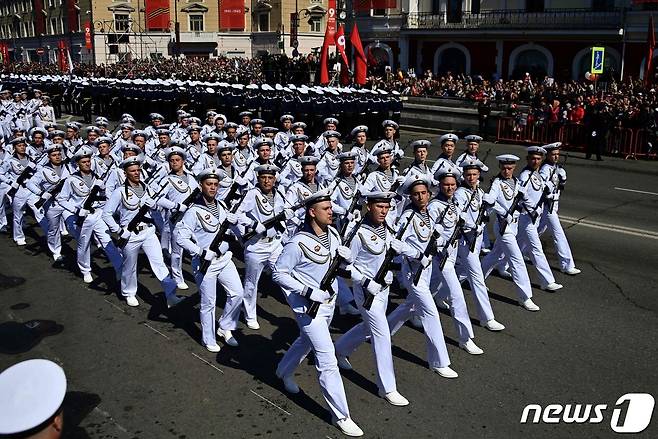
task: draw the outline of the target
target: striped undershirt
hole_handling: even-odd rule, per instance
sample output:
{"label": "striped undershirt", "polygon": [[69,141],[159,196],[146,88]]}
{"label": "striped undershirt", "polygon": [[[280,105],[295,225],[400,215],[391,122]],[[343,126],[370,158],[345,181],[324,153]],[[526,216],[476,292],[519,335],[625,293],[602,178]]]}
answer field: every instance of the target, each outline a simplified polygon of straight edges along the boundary
{"label": "striped undershirt", "polygon": [[375,233],[383,240],[385,241],[386,239],[386,233],[387,231],[385,226],[382,222],[382,224],[374,229]]}
{"label": "striped undershirt", "polygon": [[319,233],[318,238],[324,247],[330,250],[330,248],[329,233],[327,232],[321,234],[320,235]]}
{"label": "striped undershirt", "polygon": [[350,175],[351,176],[345,177],[343,179],[353,192],[355,190],[356,184],[356,180],[354,176]]}
{"label": "striped undershirt", "polygon": [[206,201],[206,206],[217,219],[219,219],[219,213],[218,204],[216,201],[212,201],[214,202],[208,203]]}

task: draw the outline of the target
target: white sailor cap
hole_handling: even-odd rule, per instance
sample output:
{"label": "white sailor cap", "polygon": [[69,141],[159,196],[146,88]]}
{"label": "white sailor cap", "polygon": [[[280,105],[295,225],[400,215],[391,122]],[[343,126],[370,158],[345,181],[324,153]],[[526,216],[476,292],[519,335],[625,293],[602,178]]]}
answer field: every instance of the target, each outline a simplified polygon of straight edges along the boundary
{"label": "white sailor cap", "polygon": [[273,145],[273,143],[271,139],[267,138],[260,138],[254,143],[254,147],[256,150],[260,148],[261,146],[266,145],[270,147],[270,149]]}
{"label": "white sailor cap", "polygon": [[352,137],[356,136],[357,134],[362,132],[364,133],[368,133],[368,127],[364,125],[358,125],[350,133]]}
{"label": "white sailor cap", "polygon": [[57,143],[50,143],[44,147],[44,151],[48,154],[52,153],[53,152],[61,152],[62,150],[62,145]]}
{"label": "white sailor cap", "polygon": [[249,130],[245,127],[245,126],[241,125],[237,128],[236,134],[236,138],[239,138],[245,136],[249,136],[250,134]]}
{"label": "white sailor cap", "polygon": [[166,128],[158,128],[156,131],[156,135],[158,136],[167,135],[165,136],[170,136],[171,134],[170,130]]}
{"label": "white sailor cap", "polygon": [[460,167],[465,171],[469,169],[477,169],[481,171],[486,172],[486,170],[488,170],[487,166],[482,162],[478,159],[469,157],[467,158],[461,162]]}
{"label": "white sailor cap", "polygon": [[496,158],[500,164],[514,164],[520,160],[521,159],[517,156],[512,154],[504,154],[496,156]]}
{"label": "white sailor cap", "polygon": [[168,161],[170,159],[172,155],[177,155],[181,157],[184,161],[187,158],[187,154],[184,148],[175,144],[166,149],[166,157]]}
{"label": "white sailor cap", "polygon": [[201,171],[197,175],[197,181],[202,182],[207,179],[211,178],[216,179],[220,181],[227,177],[227,175],[222,169],[214,168],[207,168]]}
{"label": "white sailor cap", "polygon": [[417,185],[421,184],[425,185],[429,189],[431,186],[431,180],[427,174],[417,174],[413,173],[408,175],[401,187],[402,192],[406,194],[410,193],[411,189]]}
{"label": "white sailor cap", "polygon": [[227,121],[227,117],[223,114],[218,114],[215,116],[215,120],[220,119],[222,119],[225,125]]}
{"label": "white sailor cap", "polygon": [[465,141],[470,143],[471,142],[479,143],[484,139],[480,136],[476,135],[468,135],[464,137],[464,139]]}
{"label": "white sailor cap", "polygon": [[302,167],[310,165],[315,166],[318,164],[319,160],[317,157],[313,156],[303,156],[298,158],[298,160]]}
{"label": "white sailor cap", "polygon": [[328,117],[323,120],[323,124],[325,125],[329,124],[333,124],[337,126],[339,123],[339,122],[336,118],[330,117]]}
{"label": "white sailor cap", "polygon": [[362,193],[362,197],[366,199],[366,202],[370,203],[383,202],[389,202],[396,196],[396,192],[386,191],[374,191],[372,192]]}
{"label": "white sailor cap", "polygon": [[356,160],[357,156],[357,152],[347,151],[339,154],[338,153],[337,159],[341,162],[347,161],[350,160]]}
{"label": "white sailor cap", "polygon": [[48,133],[44,128],[40,127],[33,127],[29,132],[30,137],[33,139],[34,135],[38,133],[43,134],[41,135],[45,137],[49,134]]}
{"label": "white sailor cap", "polygon": [[97,138],[94,143],[94,146],[98,147],[102,144],[105,143],[111,146],[113,142],[113,139],[110,137],[106,136],[102,136],[98,138]]}
{"label": "white sailor cap", "polygon": [[450,170],[441,168],[436,171],[434,175],[434,179],[440,181],[444,179],[444,178],[451,177],[455,178],[456,180],[459,178],[459,174]]}
{"label": "white sailor cap", "polygon": [[259,124],[264,125],[265,123],[266,122],[262,119],[258,118],[255,118],[250,121],[251,126],[252,125]]}
{"label": "white sailor cap", "polygon": [[282,84],[276,83],[274,89],[275,87],[275,90],[279,91],[283,90],[283,86],[281,85]]}
{"label": "white sailor cap", "polygon": [[232,128],[237,130],[238,126],[238,124],[237,123],[228,121],[228,122],[225,123],[225,128],[228,129]]}
{"label": "white sailor cap", "polygon": [[48,136],[51,140],[59,137],[60,138],[65,138],[66,135],[64,131],[60,130],[52,130],[54,131],[50,132]]}
{"label": "white sailor cap", "polygon": [[120,165],[122,169],[126,169],[129,167],[134,165],[141,166],[143,162],[143,160],[140,155],[135,155],[137,156],[132,156],[127,158],[122,161]]}
{"label": "white sailor cap", "polygon": [[390,145],[385,142],[384,141],[381,145],[375,148],[371,151],[371,154],[376,157],[382,154],[391,153],[393,149]]}
{"label": "white sailor cap", "polygon": [[67,387],[66,377],[62,368],[49,360],[41,359],[33,359],[18,363],[4,370],[0,375],[0,411],[2,415],[0,419],[0,435],[10,435],[26,432],[42,425],[60,411],[65,396]]}
{"label": "white sailor cap", "polygon": [[94,132],[99,135],[101,134],[101,131],[99,127],[91,125],[91,126],[84,127],[86,128],[84,130],[88,135],[90,132]]}
{"label": "white sailor cap", "polygon": [[262,133],[266,134],[271,133],[276,134],[279,130],[278,128],[269,126],[267,126],[262,128]]}
{"label": "white sailor cap", "polygon": [[213,117],[217,116],[217,112],[213,111],[214,110],[210,110],[206,112],[206,118]]}
{"label": "white sailor cap", "polygon": [[121,152],[125,153],[126,152],[133,152],[137,154],[138,155],[142,154],[142,149],[136,145],[132,144],[127,144],[122,147],[121,148]]}
{"label": "white sailor cap", "polygon": [[239,117],[243,117],[248,116],[250,117],[254,114],[250,111],[243,111],[239,113]]}
{"label": "white sailor cap", "polygon": [[562,143],[563,142],[552,142],[554,143],[547,144],[542,146],[547,152],[552,151],[561,147]]}
{"label": "white sailor cap", "polygon": [[280,168],[272,164],[263,164],[265,165],[260,165],[254,168],[255,173],[258,175],[270,174],[276,176],[277,172],[279,172]]}
{"label": "white sailor cap", "polygon": [[107,118],[100,116],[95,119],[95,124],[98,126],[103,126],[105,127],[109,125],[109,121]]}
{"label": "white sailor cap", "polygon": [[11,129],[12,133],[22,132],[26,132],[25,131],[22,127],[18,126],[16,126]]}
{"label": "white sailor cap", "polygon": [[222,140],[221,136],[218,133],[214,132],[210,132],[204,136],[202,140],[205,143],[209,142],[207,141],[210,140],[215,140],[218,142]]}
{"label": "white sailor cap", "polygon": [[382,123],[382,127],[386,128],[387,127],[392,127],[397,130],[399,127],[398,123],[392,120],[384,120]]}
{"label": "white sailor cap", "polygon": [[451,141],[455,143],[459,140],[458,136],[452,133],[448,133],[439,137],[439,142],[441,145],[448,141]]}
{"label": "white sailor cap", "polygon": [[134,141],[135,138],[139,137],[143,137],[145,140],[149,138],[149,134],[147,132],[140,130],[136,130],[132,133],[131,138]]}
{"label": "white sailor cap", "polygon": [[303,134],[296,134],[289,137],[290,142],[299,142],[297,141],[305,142],[308,140],[308,136]]}
{"label": "white sailor cap", "polygon": [[224,140],[219,143],[217,149],[217,153],[219,154],[226,151],[231,151],[231,152],[237,147],[232,143]]}
{"label": "white sailor cap", "polygon": [[125,117],[121,119],[120,122],[132,125],[136,124],[136,120],[132,117]]}
{"label": "white sailor cap", "polygon": [[66,129],[72,129],[78,132],[81,126],[78,122],[70,122],[66,123]]}
{"label": "white sailor cap", "polygon": [[187,132],[190,133],[194,131],[201,133],[201,128],[197,125],[192,125],[187,127]]}
{"label": "white sailor cap", "polygon": [[337,131],[333,130],[326,130],[322,135],[323,137],[328,138],[332,137],[339,138],[341,137],[341,133]]}
{"label": "white sailor cap", "polygon": [[259,86],[256,84],[255,84],[251,83],[253,84],[249,84],[244,88],[251,89],[259,89]]}
{"label": "white sailor cap", "polygon": [[547,150],[540,146],[531,146],[527,148],[527,154],[530,155],[546,155]]}
{"label": "white sailor cap", "polygon": [[430,141],[421,139],[422,140],[416,140],[412,142],[411,142],[410,146],[412,147],[414,151],[420,148],[428,148],[432,145]]}
{"label": "white sailor cap", "polygon": [[307,124],[303,122],[300,121],[293,123],[291,126],[292,129],[300,128],[305,129],[307,128]]}
{"label": "white sailor cap", "polygon": [[293,116],[289,114],[285,114],[281,116],[279,120],[281,121],[279,122],[284,122],[285,120],[289,120],[290,122],[294,122],[294,116]]}
{"label": "white sailor cap", "polygon": [[161,114],[157,113],[152,113],[149,116],[149,118],[151,121],[155,120],[159,120],[163,121],[166,119]]}
{"label": "white sailor cap", "polygon": [[94,154],[93,153],[92,149],[85,145],[83,145],[74,153],[73,158],[76,162],[83,158],[87,158],[92,156]]}
{"label": "white sailor cap", "polygon": [[262,84],[261,87],[262,90],[267,91],[273,91],[274,89],[273,87],[268,84]]}
{"label": "white sailor cap", "polygon": [[27,143],[27,138],[24,136],[20,136],[11,140],[10,143],[11,145],[15,146],[22,143]]}
{"label": "white sailor cap", "polygon": [[331,201],[331,196],[333,191],[329,186],[316,192],[311,195],[304,200],[306,208],[311,208],[314,204],[326,201]]}

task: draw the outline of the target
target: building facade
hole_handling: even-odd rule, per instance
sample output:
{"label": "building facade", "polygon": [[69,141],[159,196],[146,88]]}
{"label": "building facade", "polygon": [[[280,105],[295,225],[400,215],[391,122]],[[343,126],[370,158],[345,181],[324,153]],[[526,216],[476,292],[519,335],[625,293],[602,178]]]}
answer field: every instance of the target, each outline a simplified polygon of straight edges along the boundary
{"label": "building facade", "polygon": [[480,74],[484,77],[519,78],[529,72],[535,77],[551,76],[562,80],[582,78],[590,68],[592,47],[605,47],[604,75],[621,76],[643,77],[644,61],[649,17],[654,10],[658,20],[658,0],[398,0],[396,8],[355,12],[354,16],[371,59],[376,59],[380,66],[405,69],[412,68],[417,72],[431,71],[435,74],[451,73]]}

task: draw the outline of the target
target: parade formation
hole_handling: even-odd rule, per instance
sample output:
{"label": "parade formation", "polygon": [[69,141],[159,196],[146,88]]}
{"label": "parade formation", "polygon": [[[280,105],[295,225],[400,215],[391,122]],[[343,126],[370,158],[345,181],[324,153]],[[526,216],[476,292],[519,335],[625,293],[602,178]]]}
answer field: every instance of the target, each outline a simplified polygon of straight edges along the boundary
{"label": "parade formation", "polygon": [[[459,365],[451,364],[438,308],[450,310],[460,348],[473,355],[483,354],[487,347],[478,345],[465,298],[465,285],[473,294],[478,322],[488,331],[504,331],[506,322],[497,321],[485,281],[493,271],[510,281],[520,307],[531,312],[540,312],[541,302],[533,296],[526,261],[536,270],[542,291],[554,292],[564,288],[555,279],[539,238],[544,233],[551,235],[563,274],[580,274],[558,217],[560,197],[568,179],[558,142],[527,147],[527,157],[498,153],[495,166],[478,150],[482,138],[474,133],[461,139],[452,133],[399,145],[396,101],[364,116],[343,117],[328,103],[311,112],[291,103],[272,107],[255,101],[241,108],[209,106],[208,96],[225,87],[200,85],[206,92],[194,105],[166,115],[156,106],[145,107],[143,95],[136,118],[126,112],[113,130],[105,91],[98,95],[105,112],[86,127],[76,122],[58,124],[49,98],[40,91],[15,88],[18,80],[2,82],[0,110],[2,133],[0,184],[0,226],[18,246],[26,246],[25,228],[40,227],[54,262],[62,261],[62,236],[73,236],[78,270],[84,284],[94,283],[92,247],[101,248],[115,271],[117,286],[128,307],[143,306],[137,296],[139,253],[145,253],[152,272],[161,283],[167,308],[179,307],[189,286],[184,279],[188,258],[200,297],[201,344],[211,353],[219,352],[222,344],[239,349],[241,321],[250,332],[260,330],[257,304],[261,277],[268,276],[280,287],[300,331],[279,363],[275,372],[289,394],[301,392],[293,374],[312,351],[323,396],[336,427],[347,436],[363,436],[356,413],[350,412],[340,370],[353,369],[348,357],[367,341],[372,346],[379,396],[396,407],[410,404],[397,385],[392,351],[393,335],[407,322],[423,330],[428,368],[443,378],[458,378]],[[328,328],[337,307],[341,314],[360,315],[362,321],[334,340]],[[390,291],[407,292],[404,302],[387,315]],[[341,97],[344,91],[308,90],[296,94]],[[383,92],[357,92],[380,103],[390,97]],[[217,292],[227,295],[225,305],[217,317]],[[146,128],[137,129],[145,108],[151,108]],[[442,148],[439,157],[427,157],[432,145]],[[99,87],[124,87],[108,81],[95,80]],[[301,113],[320,120],[299,120]],[[177,84],[150,84],[178,89]],[[245,267],[242,279],[235,262]],[[283,86],[267,86],[274,93]],[[133,112],[129,104],[119,110]]]}

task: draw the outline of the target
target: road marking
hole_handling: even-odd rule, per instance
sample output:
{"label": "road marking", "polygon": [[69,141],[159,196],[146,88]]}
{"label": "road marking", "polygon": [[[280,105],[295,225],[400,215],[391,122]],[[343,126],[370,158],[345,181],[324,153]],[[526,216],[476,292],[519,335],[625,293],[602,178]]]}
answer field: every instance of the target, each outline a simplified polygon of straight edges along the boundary
{"label": "road marking", "polygon": [[96,406],[93,410],[97,412],[104,417],[110,421],[121,431],[127,434],[129,434],[128,430],[121,425],[107,412],[101,409],[100,406]]}
{"label": "road marking", "polygon": [[292,414],[276,404],[268,399],[259,394],[253,390],[250,389],[250,392],[271,405],[289,416],[292,416]]}
{"label": "road marking", "polygon": [[108,300],[106,299],[103,300],[106,302],[123,313],[126,313],[126,311],[120,307],[114,304]]}
{"label": "road marking", "polygon": [[211,367],[215,369],[221,373],[224,374],[223,370],[222,370],[216,366],[206,360],[195,353],[192,352],[192,355],[206,364]]}
{"label": "road marking", "polygon": [[652,195],[658,196],[658,193],[654,192],[639,190],[624,188],[618,187],[614,187],[615,190],[631,192],[635,193],[639,193],[643,194]]}
{"label": "road marking", "polygon": [[168,340],[169,340],[169,337],[164,334],[158,330],[154,328],[147,323],[144,323],[144,325],[150,329],[163,337]]}
{"label": "road marking", "polygon": [[560,220],[567,223],[603,230],[611,231],[624,234],[657,240],[658,240],[658,232],[616,225],[614,224],[604,223],[583,219],[576,218],[574,217],[560,216]]}

